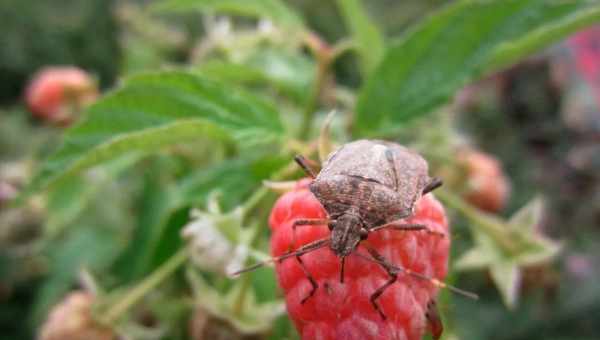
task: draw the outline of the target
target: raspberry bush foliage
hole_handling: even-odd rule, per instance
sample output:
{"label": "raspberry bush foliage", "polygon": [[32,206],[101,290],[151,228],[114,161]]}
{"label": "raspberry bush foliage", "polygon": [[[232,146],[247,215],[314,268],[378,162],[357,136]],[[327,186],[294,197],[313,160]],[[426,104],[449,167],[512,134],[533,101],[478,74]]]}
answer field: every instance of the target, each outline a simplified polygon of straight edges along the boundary
{"label": "raspberry bush foliage", "polygon": [[[68,127],[50,127],[48,138],[19,148],[34,155],[23,161],[33,173],[15,183],[9,175],[0,175],[7,202],[0,201],[0,210],[36,209],[35,237],[9,244],[10,262],[0,288],[18,287],[28,276],[39,279],[25,322],[44,336],[76,331],[88,324],[111,337],[134,339],[298,339],[350,339],[364,331],[376,338],[419,339],[425,332],[425,312],[429,298],[436,296],[447,339],[534,338],[545,316],[529,299],[520,300],[529,268],[551,267],[564,245],[543,233],[544,198],[533,190],[511,205],[508,177],[494,160],[494,173],[503,181],[491,208],[479,205],[468,195],[477,179],[470,178],[459,150],[478,148],[475,141],[456,127],[456,116],[468,111],[454,96],[467,86],[501,71],[600,19],[600,5],[591,1],[508,0],[504,1],[453,1],[415,20],[400,34],[385,29],[361,0],[338,0],[328,4],[340,33],[332,34],[318,25],[309,6],[282,0],[161,0],[115,4],[125,46],[123,70],[118,82],[102,92],[91,106],[77,107],[76,121]],[[387,230],[372,236],[374,245],[386,249],[395,265],[404,266],[481,294],[480,302],[469,301],[404,275],[378,300],[388,319],[383,321],[368,302],[368,295],[386,276],[375,264],[349,258],[346,284],[337,282],[339,263],[326,248],[305,257],[321,286],[313,299],[299,305],[308,283],[291,259],[232,279],[230,272],[287,250],[291,217],[281,209],[306,217],[325,213],[305,187],[294,184],[303,174],[292,159],[298,153],[318,163],[340,144],[361,138],[377,138],[402,143],[421,153],[430,162],[430,173],[448,180],[447,185],[420,200],[411,219],[447,233],[447,238],[408,232],[392,238]],[[85,323],[66,331],[54,323],[76,296],[85,297]],[[298,240],[306,242],[329,232],[322,226],[298,232]],[[530,327],[519,324],[504,335],[503,331],[523,314],[540,319]],[[16,226],[2,230],[7,239],[23,230]],[[588,309],[573,309],[574,315],[598,309],[597,303]],[[28,123],[17,118],[11,124],[27,129]],[[485,315],[496,315],[495,322],[478,322]],[[25,108],[16,107],[10,117],[21,117]]]}

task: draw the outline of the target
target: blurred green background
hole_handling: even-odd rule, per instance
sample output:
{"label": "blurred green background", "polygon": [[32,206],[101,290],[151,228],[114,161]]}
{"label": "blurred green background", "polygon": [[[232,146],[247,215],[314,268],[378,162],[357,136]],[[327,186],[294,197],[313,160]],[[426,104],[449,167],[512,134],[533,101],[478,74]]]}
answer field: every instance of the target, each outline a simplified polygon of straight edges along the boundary
{"label": "blurred green background", "polygon": [[[443,153],[454,145],[469,145],[497,158],[513,188],[506,207],[497,214],[507,218],[537,196],[543,197],[546,209],[537,231],[561,243],[563,251],[550,262],[522,269],[519,305],[511,309],[506,307],[487,270],[450,273],[454,285],[481,294],[478,302],[443,294],[441,303],[447,331],[444,339],[599,339],[600,329],[600,269],[600,106],[600,73],[594,73],[600,62],[591,51],[586,58],[576,45],[563,40],[508,68],[468,85],[451,106],[416,123],[423,130],[444,130],[436,124],[446,120],[454,135],[439,148]],[[0,203],[0,339],[33,339],[49,310],[71,289],[86,287],[80,268],[88,269],[106,292],[122,292],[160,266],[183,243],[178,235],[192,208],[206,206],[213,177],[197,170],[223,164],[211,171],[229,175],[227,183],[218,183],[226,194],[219,200],[225,212],[243,203],[258,185],[286,163],[290,148],[267,157],[251,150],[252,162],[242,164],[234,158],[246,151],[230,141],[215,142],[208,137],[153,155],[138,151],[107,162],[99,169],[69,179],[19,208]],[[252,90],[275,98],[282,111],[297,113],[294,107],[305,102],[314,62],[306,48],[279,41],[255,42],[241,33],[230,46],[209,46],[206,38],[219,16],[194,13],[167,13],[148,10],[153,1],[63,0],[3,0],[0,5],[0,180],[21,188],[32,178],[42,160],[58,147],[65,129],[32,118],[24,102],[23,92],[34,73],[47,65],[75,65],[93,74],[103,92],[112,88],[130,74],[188,65],[239,84],[241,72],[223,73],[214,61],[242,62],[259,70],[281,62],[291,73],[274,73],[277,91],[267,86],[252,86]],[[188,331],[192,289],[185,284],[189,273],[180,270],[166,287],[148,298],[128,321],[137,325],[123,328],[132,339],[196,339]],[[369,16],[386,37],[396,37],[448,3],[436,0],[364,1]],[[334,1],[292,0],[287,2],[324,41],[334,43],[351,33]],[[285,316],[277,316],[264,336],[237,330],[225,333],[231,327],[218,313],[207,312],[208,325],[197,339],[215,334],[227,338],[293,338],[297,336]],[[347,52],[331,68],[340,89],[333,101],[354,103],[354,92],[363,80],[359,58]],[[258,303],[280,299],[272,271],[265,269],[251,275]],[[469,219],[451,210],[454,239],[453,258],[458,258],[474,243],[468,232]],[[171,185],[196,173],[194,190],[185,204],[168,205]],[[232,284],[217,275],[202,272],[204,280],[226,292]],[[270,194],[252,218],[264,222],[275,195]],[[251,31],[256,23],[252,18],[234,18],[236,29]],[[300,117],[285,113],[282,119],[285,127],[299,125]],[[268,233],[262,228],[255,247],[266,250]],[[334,137],[347,137],[345,122],[332,128]],[[397,140],[414,141],[416,137],[408,130],[394,136]],[[589,38],[592,51],[600,46],[600,33]],[[434,150],[427,137],[422,138],[426,150]],[[316,120],[321,122],[325,114],[320,112]]]}

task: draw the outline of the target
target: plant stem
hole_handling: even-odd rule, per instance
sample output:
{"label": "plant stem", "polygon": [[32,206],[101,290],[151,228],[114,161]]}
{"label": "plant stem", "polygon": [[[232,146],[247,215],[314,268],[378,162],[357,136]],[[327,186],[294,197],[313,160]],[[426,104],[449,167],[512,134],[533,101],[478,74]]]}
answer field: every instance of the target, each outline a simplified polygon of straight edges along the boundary
{"label": "plant stem", "polygon": [[466,217],[471,220],[470,226],[474,227],[478,227],[480,231],[485,233],[494,239],[503,250],[510,254],[513,254],[518,251],[517,241],[511,238],[508,230],[502,227],[501,221],[494,218],[493,216],[487,215],[477,210],[466,203],[459,197],[448,191],[443,189],[439,189],[434,194],[447,205],[458,211]]}
{"label": "plant stem", "polygon": [[161,283],[179,268],[187,260],[188,256],[187,249],[183,248],[176,253],[168,260],[131,290],[120,300],[110,308],[102,319],[105,323],[111,325],[115,322],[127,311],[141,300],[144,296]]}
{"label": "plant stem", "polygon": [[361,73],[363,77],[371,71],[372,71],[384,53],[384,39],[382,34],[373,21],[368,15],[365,5],[365,1],[359,0],[337,0],[336,4],[342,19],[350,34],[353,40],[360,44],[362,48],[357,49],[360,59],[360,63]]}
{"label": "plant stem", "polygon": [[[242,280],[242,285],[234,301],[233,310],[234,315],[238,316],[242,314],[248,293],[251,288],[251,281],[249,275],[245,275]],[[265,196],[269,193],[269,189],[265,186],[261,186],[247,199],[243,206],[242,218],[244,219],[249,212],[256,207]],[[295,171],[296,163],[294,162],[290,162],[271,177],[271,180],[280,180],[285,178]],[[256,229],[254,235],[255,237],[258,233],[258,228],[260,228],[260,224],[256,224],[254,228]],[[249,246],[252,247],[257,239],[250,240]]]}
{"label": "plant stem", "polygon": [[331,57],[332,61],[337,59],[346,53],[350,52],[357,49],[358,46],[354,40],[346,38],[347,39],[342,39],[335,44],[332,49]]}
{"label": "plant stem", "polygon": [[261,185],[257,190],[253,192],[251,196],[244,202],[242,209],[242,219],[246,219],[245,218],[250,211],[252,211],[268,193],[270,191],[265,186]]}
{"label": "plant stem", "polygon": [[248,292],[251,287],[250,275],[245,275],[242,279],[242,284],[238,293],[235,299],[232,309],[235,316],[240,316],[243,312],[246,299]]}
{"label": "plant stem", "polygon": [[317,60],[317,64],[314,83],[304,109],[302,122],[299,132],[299,138],[304,140],[309,136],[316,110],[317,109],[320,97],[327,79],[329,67],[333,59],[332,48],[324,41],[314,33],[308,33],[305,38],[305,42]]}

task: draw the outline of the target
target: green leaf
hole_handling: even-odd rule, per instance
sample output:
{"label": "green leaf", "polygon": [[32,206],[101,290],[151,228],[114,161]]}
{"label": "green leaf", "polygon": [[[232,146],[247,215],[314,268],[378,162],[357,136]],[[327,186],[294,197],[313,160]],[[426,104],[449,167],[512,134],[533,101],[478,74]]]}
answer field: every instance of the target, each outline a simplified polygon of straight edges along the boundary
{"label": "green leaf", "polygon": [[155,251],[160,240],[167,218],[172,210],[171,205],[172,198],[171,192],[166,190],[168,177],[161,170],[165,160],[161,159],[157,159],[149,162],[145,167],[149,170],[144,173],[143,185],[136,211],[137,220],[134,232],[128,246],[119,259],[116,265],[122,280],[126,282],[140,277],[148,271],[150,259],[150,255]]}
{"label": "green leaf", "polygon": [[313,60],[300,53],[292,53],[287,51],[274,49],[267,49],[263,48],[250,56],[246,62],[246,64],[263,73],[265,78],[271,82],[281,90],[290,95],[299,102],[304,102],[308,96],[307,89],[311,87],[314,80],[315,70],[316,66]]}
{"label": "green leaf", "polygon": [[[487,267],[494,263],[498,258],[495,247],[491,250],[483,247],[480,244],[479,246],[472,248],[468,250],[457,259],[454,264],[454,268],[459,271],[464,270],[469,270],[482,269]],[[479,244],[486,243],[493,245],[493,240],[489,239],[485,234],[479,233],[481,234],[480,238],[484,238],[486,240],[479,241]]]}
{"label": "green leaf", "polygon": [[[270,330],[273,325],[273,321],[285,311],[283,303],[277,300],[262,303],[258,302],[253,291],[248,289],[244,280],[248,280],[248,278],[244,278],[234,282],[232,287],[224,294],[220,292],[212,286],[196,271],[191,268],[187,270],[186,275],[194,296],[194,302],[201,306],[211,314],[223,320],[225,320],[243,334],[252,334],[261,333]],[[241,293],[245,294],[242,305],[238,307],[239,297]]]}
{"label": "green leaf", "polygon": [[290,97],[298,103],[304,103],[309,95],[306,89],[311,87],[313,82],[315,65],[310,59],[302,55],[271,49],[262,49],[249,57],[243,64],[239,63],[224,62],[219,60],[212,60],[198,66],[200,73],[210,78],[234,84],[255,87],[271,87],[282,94]]}
{"label": "green leaf", "polygon": [[220,202],[223,206],[223,210],[228,211],[241,202],[245,196],[258,186],[274,172],[283,166],[289,160],[285,160],[280,157],[264,157],[251,160],[246,159],[232,160],[223,162],[213,167],[204,170],[200,170],[185,177],[178,181],[173,189],[173,196],[174,200],[173,204],[180,207],[188,205],[205,205],[209,191],[217,191],[221,196]]}
{"label": "green leaf", "polygon": [[543,199],[540,197],[536,197],[515,213],[513,215],[508,222],[511,227],[516,230],[524,230],[534,232],[537,227],[539,227],[539,224],[542,219],[544,207]]}
{"label": "green leaf", "polygon": [[33,308],[32,316],[34,324],[41,322],[51,307],[65,294],[72,288],[77,279],[78,272],[84,267],[95,271],[103,268],[109,264],[113,259],[119,244],[114,234],[108,230],[95,227],[82,226],[76,229],[65,239],[49,248],[49,275],[38,290],[35,304]]}
{"label": "green leaf", "polygon": [[520,277],[520,271],[523,267],[549,262],[561,251],[561,245],[540,233],[534,226],[538,225],[542,216],[542,207],[540,199],[534,199],[512,216],[508,222],[497,217],[483,212],[466,203],[463,199],[450,192],[440,189],[435,193],[447,206],[460,212],[468,218],[475,245],[470,249],[456,262],[455,267],[460,270],[468,270],[488,268],[492,275],[492,279],[498,288],[506,305],[510,308],[514,307],[518,300],[518,285]]}
{"label": "green leaf", "polygon": [[253,160],[234,160],[222,162],[217,165],[196,171],[169,185],[163,183],[153,176],[153,170],[148,174],[137,226],[126,250],[120,257],[115,268],[124,281],[131,281],[141,277],[149,272],[163,260],[173,253],[180,238],[179,231],[190,218],[177,218],[173,220],[174,215],[179,216],[183,208],[191,206],[202,206],[207,202],[208,194],[217,190],[222,198],[221,202],[227,210],[238,204],[255,188],[273,172],[283,165],[283,160],[276,157],[266,157]]}
{"label": "green leaf", "polygon": [[257,98],[194,74],[181,71],[170,71],[139,75],[131,78],[121,87],[95,104],[89,109],[85,120],[67,131],[64,142],[57,152],[47,159],[41,170],[33,180],[26,193],[30,194],[53,184],[60,180],[90,167],[129,152],[140,150],[156,152],[159,147],[205,137],[241,140],[246,147],[262,143],[271,143],[279,138],[283,129],[276,110]]}
{"label": "green leaf", "polygon": [[521,274],[519,268],[516,263],[509,261],[505,262],[500,262],[496,263],[490,267],[490,273],[501,294],[505,305],[511,309],[515,307],[519,296],[519,290]]}
{"label": "green leaf", "polygon": [[535,265],[541,263],[547,262],[556,257],[560,253],[563,248],[562,243],[555,241],[539,235],[538,237],[527,240],[530,243],[524,244],[522,251],[514,258],[518,263],[525,266],[530,265]]}
{"label": "green leaf", "polygon": [[363,6],[360,0],[337,0],[337,3],[346,25],[349,29],[356,44],[361,58],[361,66],[363,74],[367,74],[371,72],[381,59],[384,52],[384,39],[382,34],[378,28],[368,16],[366,10]]}
{"label": "green leaf", "polygon": [[48,192],[46,209],[52,213],[48,215],[45,229],[50,238],[55,237],[62,233],[66,228],[74,224],[73,221],[83,213],[88,205],[109,182],[114,180],[117,175],[140,158],[141,154],[131,154],[116,159],[97,167],[92,168],[90,171],[80,176],[74,176],[70,177],[56,185]]}
{"label": "green leaf", "polygon": [[508,65],[573,32],[600,19],[600,6],[597,2],[585,1],[512,0],[498,1],[465,1],[454,3],[419,24],[388,49],[378,67],[368,80],[359,97],[354,133],[363,136],[391,134],[414,118],[435,110],[448,101],[457,90],[474,80]]}
{"label": "green leaf", "polygon": [[197,10],[209,12],[226,13],[235,15],[252,17],[267,18],[283,26],[293,29],[301,29],[303,25],[302,19],[292,10],[279,0],[167,0],[157,4],[155,8],[160,11],[183,12],[188,12],[193,10]]}
{"label": "green leaf", "polygon": [[289,317],[286,315],[276,319],[273,324],[272,330],[268,336],[267,340],[278,340],[282,339],[291,340],[298,340],[299,338],[298,334],[292,322]]}

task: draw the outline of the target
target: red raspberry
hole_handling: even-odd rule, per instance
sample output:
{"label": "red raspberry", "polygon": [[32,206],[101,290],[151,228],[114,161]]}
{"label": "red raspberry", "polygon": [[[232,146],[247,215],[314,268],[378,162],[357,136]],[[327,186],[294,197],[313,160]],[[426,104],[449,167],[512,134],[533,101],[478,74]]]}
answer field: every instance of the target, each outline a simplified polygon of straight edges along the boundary
{"label": "red raspberry", "polygon": [[98,90],[94,81],[85,71],[75,67],[49,67],[43,69],[36,74],[32,79],[26,90],[25,97],[26,102],[29,109],[35,117],[52,122],[62,124],[68,123],[73,117],[74,112],[95,100],[98,94]]}
{"label": "red raspberry", "polygon": [[464,194],[465,199],[474,205],[483,210],[494,213],[503,209],[510,195],[510,184],[504,173],[500,162],[493,156],[480,151],[466,149],[460,151],[458,155],[459,163],[465,168],[467,183],[467,190]]}
{"label": "red raspberry", "polygon": [[[388,319],[384,321],[368,300],[375,290],[388,280],[388,276],[380,265],[353,254],[346,259],[344,284],[340,283],[340,260],[329,248],[322,248],[301,256],[304,264],[319,285],[317,292],[302,305],[301,300],[307,297],[312,287],[296,259],[290,257],[276,264],[278,283],[284,290],[288,312],[303,339],[402,339],[413,340],[420,339],[425,331],[427,304],[437,294],[437,288],[428,282],[400,273],[397,282],[384,291],[377,301]],[[367,242],[393,264],[442,281],[446,275],[450,243],[449,238],[420,231],[407,231],[381,230],[369,235]],[[272,229],[271,250],[273,256],[279,256],[293,249],[292,244],[293,237],[292,226],[295,219],[324,218],[328,215],[319,202],[307,188],[308,181],[302,180],[294,190],[281,196],[274,206],[270,218],[270,225]],[[448,224],[443,206],[429,193],[417,202],[414,216],[406,219],[406,223],[423,224],[436,231],[448,234]],[[329,236],[328,227],[324,226],[299,226],[296,231],[296,248],[315,240]],[[357,251],[368,254],[361,244]]]}

